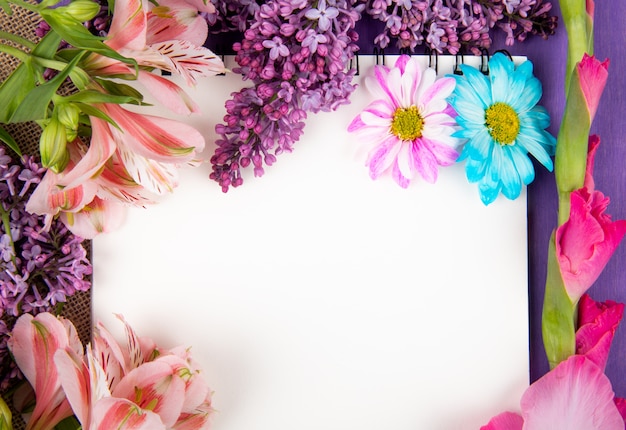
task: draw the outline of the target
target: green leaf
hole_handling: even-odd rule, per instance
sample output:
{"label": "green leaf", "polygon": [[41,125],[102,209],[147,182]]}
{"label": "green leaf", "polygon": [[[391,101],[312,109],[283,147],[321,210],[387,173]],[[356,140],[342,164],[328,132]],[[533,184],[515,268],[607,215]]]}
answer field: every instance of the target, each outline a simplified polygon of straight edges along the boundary
{"label": "green leaf", "polygon": [[143,100],[143,94],[131,86],[125,84],[114,82],[109,80],[101,79],[96,79],[99,84],[110,94],[130,97],[136,100],[138,104],[142,104]]}
{"label": "green leaf", "polygon": [[30,64],[23,63],[18,66],[8,78],[4,81],[0,87],[0,100],[3,100],[0,104],[0,123],[9,123],[12,116],[23,100],[30,91],[35,88],[35,81],[34,70]]}
{"label": "green leaf", "polygon": [[63,83],[69,75],[72,70],[83,56],[77,56],[58,74],[52,79],[44,84],[37,86],[28,93],[12,116],[9,122],[21,122],[32,121],[46,118],[48,108],[53,97],[58,89]]}
{"label": "green leaf", "polygon": [[12,430],[12,415],[11,411],[5,401],[0,396],[0,430]]}
{"label": "green leaf", "polygon": [[22,156],[21,151],[18,144],[17,143],[12,137],[4,128],[0,126],[0,141],[2,141],[20,157]]}
{"label": "green leaf", "polygon": [[101,103],[113,103],[117,104],[132,103],[138,103],[133,97],[109,94],[93,90],[85,90],[66,97],[64,99],[69,102],[80,102],[88,104]]}
{"label": "green leaf", "polygon": [[81,425],[74,415],[69,417],[63,420],[58,424],[55,426],[55,430],[77,430],[82,428]]}
{"label": "green leaf", "polygon": [[117,128],[119,128],[115,121],[109,116],[100,110],[90,105],[81,103],[75,103],[80,108],[82,112],[90,116],[96,117],[108,122]]}
{"label": "green leaf", "polygon": [[0,8],[2,8],[7,15],[10,16],[12,15],[12,11],[9,5],[8,1],[4,0],[0,0]]}
{"label": "green leaf", "polygon": [[120,61],[130,65],[137,69],[138,67],[135,60],[123,56],[103,43],[103,38],[94,35],[78,21],[63,16],[53,10],[43,9],[41,14],[52,29],[71,45],[79,49],[83,49],[103,55]]}
{"label": "green leaf", "polygon": [[[30,60],[19,65],[16,69],[0,86],[0,113],[0,123],[9,123],[15,112],[22,103],[27,94],[36,87],[36,82],[35,78],[38,71],[42,72],[43,68],[34,65]],[[32,56],[37,56],[45,58],[53,58],[60,41],[60,37],[55,32],[49,32],[37,45],[32,52]]]}

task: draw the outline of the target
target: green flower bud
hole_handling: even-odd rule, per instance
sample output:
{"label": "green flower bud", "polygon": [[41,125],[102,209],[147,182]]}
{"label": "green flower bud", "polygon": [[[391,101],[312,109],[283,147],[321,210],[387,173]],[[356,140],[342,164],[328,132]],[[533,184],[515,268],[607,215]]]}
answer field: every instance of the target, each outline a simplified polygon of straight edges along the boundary
{"label": "green flower bud", "polygon": [[60,11],[59,12],[62,17],[64,15],[69,16],[80,22],[88,21],[95,17],[100,11],[100,6],[96,2],[89,0],[73,0],[66,6],[60,7],[54,10]]}
{"label": "green flower bud", "polygon": [[75,104],[71,103],[64,103],[56,105],[56,111],[57,117],[60,123],[63,124],[66,128],[74,130],[78,128],[79,117],[80,115],[80,110]]}
{"label": "green flower bud", "polygon": [[61,124],[65,126],[66,130],[67,137],[67,141],[70,142],[77,138],[80,114],[80,109],[75,105],[71,103],[64,103],[56,106],[56,112],[58,120]]}
{"label": "green flower bud", "polygon": [[0,396],[0,430],[13,430],[12,423],[12,415],[10,410],[8,406]]}
{"label": "green flower bud", "polygon": [[69,155],[67,149],[67,135],[65,126],[59,122],[56,116],[49,120],[48,124],[44,128],[40,138],[40,153],[43,167],[50,168],[56,172],[61,172],[69,160]]}

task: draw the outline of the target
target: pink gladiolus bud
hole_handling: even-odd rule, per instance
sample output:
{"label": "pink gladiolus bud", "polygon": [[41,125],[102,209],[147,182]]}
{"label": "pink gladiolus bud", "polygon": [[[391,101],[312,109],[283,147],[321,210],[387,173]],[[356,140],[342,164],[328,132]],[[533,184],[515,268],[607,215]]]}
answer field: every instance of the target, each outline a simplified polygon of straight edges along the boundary
{"label": "pink gladiolus bud", "polygon": [[601,62],[595,57],[584,54],[583,58],[576,66],[580,80],[580,86],[585,99],[590,118],[590,124],[596,113],[600,98],[608,78],[608,71],[609,59]]}
{"label": "pink gladiolus bud", "polygon": [[584,355],[604,370],[606,366],[609,351],[613,338],[615,332],[623,316],[624,310],[624,304],[612,301],[608,301],[601,303],[594,301],[586,294],[581,297],[579,305],[578,329],[576,333],[576,353],[580,355]]}
{"label": "pink gladiolus bud", "polygon": [[604,268],[626,232],[626,220],[612,221],[610,216],[604,213],[610,200],[600,192],[595,190],[592,176],[595,153],[600,140],[597,136],[591,135],[584,187],[571,193],[570,198],[571,208],[568,220],[556,230],[556,254],[561,274],[568,295],[574,304],[596,280]]}

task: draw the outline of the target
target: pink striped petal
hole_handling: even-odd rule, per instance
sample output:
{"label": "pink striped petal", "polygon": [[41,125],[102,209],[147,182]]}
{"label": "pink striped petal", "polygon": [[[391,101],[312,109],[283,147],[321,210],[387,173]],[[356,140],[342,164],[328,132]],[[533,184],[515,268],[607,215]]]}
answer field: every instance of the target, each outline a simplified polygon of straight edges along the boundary
{"label": "pink striped petal", "polygon": [[140,155],[160,162],[175,163],[190,161],[195,157],[197,152],[204,150],[205,142],[203,136],[194,128],[181,122],[165,118],[140,114],[126,110],[117,105],[106,104],[100,107],[108,113],[122,130],[112,129],[118,148],[134,152]]}
{"label": "pink striped petal", "polygon": [[148,410],[144,410],[132,402],[126,399],[112,398],[103,398],[95,406],[93,412],[93,417],[94,421],[89,430],[165,430],[167,428],[156,413]]}
{"label": "pink striped petal", "polygon": [[151,410],[160,416],[163,423],[168,427],[172,427],[181,413],[184,403],[185,383],[168,363],[154,361],[146,363],[130,371],[120,382],[111,394],[116,397],[129,399],[142,408]]}
{"label": "pink striped petal", "polygon": [[161,163],[146,158],[131,151],[124,149],[120,149],[120,156],[126,169],[134,181],[151,192],[160,195],[172,192],[178,185],[178,170],[176,166],[171,164]]}
{"label": "pink striped petal", "polygon": [[185,382],[185,397],[182,409],[182,412],[192,412],[205,402],[210,401],[210,389],[200,374],[200,371],[191,366],[189,362],[182,357],[173,354],[159,356],[155,361],[169,364],[174,370]]}
{"label": "pink striped petal", "polygon": [[117,51],[124,48],[140,51],[144,49],[146,45],[146,31],[147,27],[146,18],[146,12],[147,0],[126,0],[115,2],[115,6],[107,41],[106,44],[113,49]]}
{"label": "pink striped petal", "polygon": [[161,103],[173,112],[178,114],[187,115],[187,114],[199,112],[199,107],[183,89],[170,80],[149,72],[141,71],[138,76],[138,81]]}
{"label": "pink striped petal", "polygon": [[91,391],[90,374],[86,364],[83,360],[82,355],[77,355],[74,351],[66,349],[58,350],[54,356],[54,363],[56,366],[63,390],[71,407],[74,414],[84,428],[88,428],[88,425],[91,421],[90,413],[91,411]]}
{"label": "pink striped petal", "polygon": [[70,169],[66,169],[63,176],[59,182],[60,186],[72,188],[82,184],[96,176],[102,169],[107,160],[111,157],[117,147],[110,132],[108,123],[98,118],[90,117],[92,128],[92,135],[88,149],[86,149],[84,144],[78,140],[71,143],[69,147],[71,159],[77,163]]}
{"label": "pink striped petal", "polygon": [[71,232],[80,237],[87,239],[92,239],[100,234],[114,231],[121,225],[125,217],[126,209],[120,202],[100,199],[96,195],[91,202],[83,207],[79,212],[74,213],[62,212],[61,219]]}
{"label": "pink striped petal", "polygon": [[184,0],[160,0],[158,8],[152,8],[147,15],[147,44],[150,45],[161,42],[173,40],[186,40],[197,46],[202,46],[206,41],[208,34],[208,25],[205,19],[198,14],[198,9],[192,4]]}
{"label": "pink striped petal", "polygon": [[402,144],[395,136],[391,135],[381,142],[374,150],[370,152],[367,162],[369,166],[370,176],[373,180],[377,178],[393,164]]}
{"label": "pink striped petal", "polygon": [[456,85],[456,80],[453,78],[440,78],[426,88],[420,98],[420,102],[422,105],[426,105],[430,104],[433,100],[445,100],[453,92]]}
{"label": "pink striped petal", "polygon": [[193,412],[184,412],[182,413],[173,427],[173,430],[207,430],[211,429],[211,418],[214,411],[209,400],[199,405]]}
{"label": "pink striped petal", "polygon": [[226,71],[222,60],[207,48],[201,46],[199,47],[192,44],[185,40],[175,41],[167,41],[151,45],[151,48],[170,59],[174,67],[174,72],[182,76],[186,81],[189,86],[195,85],[197,78],[213,76]]}
{"label": "pink striped petal", "polygon": [[8,341],[8,345],[18,366],[31,385],[34,389],[37,401],[29,422],[29,428],[52,429],[62,420],[72,414],[70,406],[62,390],[56,367],[54,363],[54,356],[57,351],[67,348],[74,350],[82,347],[70,344],[70,340],[75,341],[74,335],[70,336],[67,326],[50,313],[42,313],[34,317],[29,314],[24,314],[17,320],[11,336]]}

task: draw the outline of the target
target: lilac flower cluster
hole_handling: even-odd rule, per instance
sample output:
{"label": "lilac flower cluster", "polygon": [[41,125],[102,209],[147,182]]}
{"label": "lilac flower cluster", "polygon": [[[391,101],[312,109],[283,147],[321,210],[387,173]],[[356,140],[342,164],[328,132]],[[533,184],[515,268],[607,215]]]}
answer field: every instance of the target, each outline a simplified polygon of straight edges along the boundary
{"label": "lilac flower cluster", "polygon": [[413,52],[418,45],[425,45],[432,50],[442,53],[458,54],[463,48],[480,56],[481,51],[490,48],[492,42],[490,31],[494,27],[505,32],[507,45],[513,45],[516,40],[520,42],[525,40],[529,34],[539,35],[545,39],[556,31],[557,17],[550,15],[552,5],[548,1],[540,0],[373,0],[368,2],[367,13],[385,23],[385,28],[375,39],[375,44],[381,48],[386,48],[394,38],[398,48]]}
{"label": "lilac flower cluster", "polygon": [[82,243],[83,239],[70,233],[61,221],[50,220],[26,212],[25,206],[30,195],[45,173],[45,169],[28,156],[23,157],[20,164],[15,163],[0,145],[0,348],[0,390],[5,389],[17,374],[6,347],[7,334],[14,318],[24,313],[35,314],[53,311],[70,296],[79,291],[88,291],[91,285],[90,276],[92,268]]}
{"label": "lilac flower cluster", "polygon": [[[253,165],[255,177],[263,175],[265,165],[272,165],[281,152],[290,152],[302,133],[307,112],[332,111],[345,102],[356,86],[351,83],[356,70],[345,71],[357,48],[358,36],[354,28],[365,7],[364,2],[353,0],[319,0],[311,3],[303,0],[271,0],[257,7],[247,5],[246,10],[255,12],[248,17],[242,41],[233,45],[239,67],[233,69],[255,85],[232,94],[232,99],[227,101],[224,123],[216,125],[216,131],[220,136],[215,153],[211,159],[213,171],[209,177],[221,185],[224,192],[243,183],[240,169]],[[237,14],[235,21],[240,25],[241,15]]]}
{"label": "lilac flower cluster", "polygon": [[214,33],[237,31],[242,32],[246,30],[250,19],[258,10],[261,6],[254,0],[211,0],[217,11],[211,14],[207,13],[202,13],[209,25],[209,32]]}

